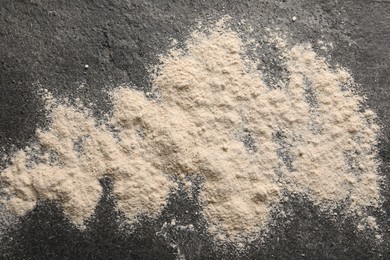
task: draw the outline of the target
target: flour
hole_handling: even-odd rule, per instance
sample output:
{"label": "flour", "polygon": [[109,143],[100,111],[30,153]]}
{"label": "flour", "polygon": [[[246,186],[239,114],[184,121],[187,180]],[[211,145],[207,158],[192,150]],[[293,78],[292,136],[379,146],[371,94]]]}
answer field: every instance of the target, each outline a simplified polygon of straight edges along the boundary
{"label": "flour", "polygon": [[37,130],[39,141],[35,148],[27,148],[15,154],[10,165],[1,174],[1,179],[9,185],[3,191],[11,197],[3,202],[9,210],[20,216],[33,208],[38,200],[54,200],[59,202],[70,219],[81,226],[93,213],[102,191],[98,179],[107,176],[114,180],[114,194],[119,208],[130,220],[139,214],[158,215],[161,211],[170,193],[178,187],[173,180],[199,174],[206,179],[200,196],[204,215],[209,222],[209,232],[219,239],[239,240],[259,233],[270,220],[270,212],[278,206],[279,201],[290,194],[305,195],[327,213],[342,204],[348,214],[363,215],[367,206],[380,207],[379,179],[377,171],[376,135],[378,131],[374,113],[361,107],[362,99],[350,89],[353,81],[347,71],[341,68],[333,69],[307,45],[289,46],[277,38],[289,77],[283,88],[272,88],[265,84],[255,62],[245,56],[245,46],[237,33],[225,27],[220,21],[210,32],[195,31],[187,42],[186,50],[174,49],[163,58],[153,81],[153,91],[147,95],[127,87],[119,87],[112,92],[113,110],[109,122],[98,122],[86,108],[51,102],[49,108],[52,122],[48,130]]}

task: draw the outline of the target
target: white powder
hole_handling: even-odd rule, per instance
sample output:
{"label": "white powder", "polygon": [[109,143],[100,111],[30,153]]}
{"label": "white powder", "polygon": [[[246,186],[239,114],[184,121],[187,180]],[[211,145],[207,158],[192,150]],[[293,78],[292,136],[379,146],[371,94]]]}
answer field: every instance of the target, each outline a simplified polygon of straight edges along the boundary
{"label": "white powder", "polygon": [[176,187],[171,176],[183,179],[190,175],[202,175],[206,179],[201,196],[204,214],[210,224],[209,231],[221,240],[227,234],[230,240],[238,240],[251,235],[266,227],[271,211],[285,194],[299,194],[307,196],[326,212],[339,205],[344,205],[347,213],[362,215],[367,206],[380,207],[377,167],[376,135],[378,128],[374,122],[375,116],[372,111],[361,111],[361,98],[349,89],[352,79],[345,69],[331,69],[323,58],[317,56],[309,46],[297,46],[289,47],[278,39],[290,78],[284,89],[268,88],[256,70],[256,63],[245,57],[245,47],[237,33],[224,27],[224,22],[219,22],[208,34],[197,31],[192,34],[185,50],[175,49],[161,59],[162,64],[153,80],[154,91],[148,95],[122,86],[112,92],[113,113],[108,124],[98,123],[84,108],[52,103],[51,117],[53,121],[48,131],[37,131],[39,139],[38,148],[19,151],[12,159],[12,164],[1,173],[1,179],[10,185],[4,190],[11,198],[3,201],[9,210],[19,215],[25,214],[41,199],[55,200],[61,203],[67,216],[80,226],[92,214],[102,192],[98,179],[106,175],[115,180],[114,193],[119,207],[130,219],[141,213],[156,215],[161,211],[171,190]]}

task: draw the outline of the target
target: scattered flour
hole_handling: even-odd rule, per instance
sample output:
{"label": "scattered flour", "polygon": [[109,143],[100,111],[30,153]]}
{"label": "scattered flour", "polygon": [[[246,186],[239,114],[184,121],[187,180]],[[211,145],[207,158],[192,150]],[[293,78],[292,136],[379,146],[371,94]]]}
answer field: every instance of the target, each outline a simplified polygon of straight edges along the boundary
{"label": "scattered flour", "polygon": [[3,200],[4,205],[15,214],[22,215],[33,208],[38,200],[56,200],[63,206],[65,214],[78,225],[91,216],[101,195],[100,177],[108,176],[114,180],[114,193],[119,207],[130,219],[141,213],[156,215],[161,211],[170,192],[176,188],[173,176],[179,179],[189,175],[202,175],[205,180],[201,197],[204,214],[210,224],[210,232],[221,239],[227,234],[232,241],[255,234],[266,226],[271,211],[286,194],[301,194],[309,198],[326,212],[343,204],[347,213],[361,215],[367,206],[380,207],[379,178],[377,174],[376,147],[377,126],[374,113],[361,107],[362,99],[350,89],[353,80],[345,69],[331,69],[324,59],[316,55],[309,45],[289,46],[278,39],[289,79],[284,88],[271,88],[265,84],[255,62],[245,57],[245,46],[237,33],[227,28],[220,22],[210,32],[195,31],[189,39],[185,50],[175,49],[161,59],[162,64],[153,80],[154,90],[147,94],[122,86],[112,92],[113,110],[108,123],[97,122],[83,106],[74,107],[51,100],[49,109],[52,122],[48,130],[37,130],[39,144],[20,151],[13,156],[12,162],[1,174],[1,179],[9,185],[3,190],[9,198]]}

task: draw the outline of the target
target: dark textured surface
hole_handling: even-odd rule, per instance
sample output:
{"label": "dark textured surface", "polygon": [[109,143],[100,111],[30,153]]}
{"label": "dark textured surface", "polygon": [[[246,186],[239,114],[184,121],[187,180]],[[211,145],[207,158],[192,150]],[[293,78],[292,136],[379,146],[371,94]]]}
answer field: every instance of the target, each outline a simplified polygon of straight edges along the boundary
{"label": "dark textured surface", "polygon": [[[124,83],[131,83],[145,92],[150,88],[147,70],[158,61],[157,55],[166,52],[171,38],[182,40],[186,37],[197,19],[205,21],[218,19],[221,15],[229,14],[237,21],[244,19],[256,29],[250,36],[260,40],[265,28],[280,28],[282,32],[289,34],[293,43],[310,42],[316,47],[317,41],[333,42],[334,48],[328,58],[333,65],[337,63],[349,69],[368,98],[367,103],[378,113],[379,119],[384,128],[379,149],[382,162],[382,174],[388,174],[390,155],[388,139],[390,118],[390,1],[353,0],[339,1],[302,0],[260,1],[206,1],[75,0],[1,0],[0,8],[0,153],[8,153],[33,141],[36,127],[45,125],[45,116],[42,111],[42,104],[36,94],[37,85],[42,85],[58,96],[73,98],[79,97],[86,103],[93,102],[92,109],[98,117],[110,108],[107,94],[103,90]],[[170,202],[158,219],[142,217],[139,223],[124,232],[121,223],[121,214],[115,211],[115,203],[110,196],[110,180],[102,180],[105,192],[93,218],[88,221],[86,230],[78,230],[68,222],[56,205],[43,201],[31,212],[22,218],[2,240],[0,250],[3,259],[174,259],[181,255],[188,259],[304,259],[367,259],[390,258],[390,226],[389,222],[390,206],[386,199],[383,207],[384,213],[372,212],[378,218],[384,237],[384,243],[378,245],[369,231],[363,234],[357,232],[354,220],[340,214],[335,222],[328,216],[320,214],[317,208],[303,199],[292,200],[283,207],[290,217],[281,217],[275,212],[276,223],[263,241],[255,241],[239,252],[228,246],[215,248],[206,231],[206,223],[199,211],[196,192],[191,199],[179,193],[171,195]],[[275,54],[265,49],[260,51],[266,68],[266,78],[271,75],[283,76],[283,69],[273,63]],[[163,226],[165,222],[169,223],[174,217],[178,223],[175,227]],[[194,231],[177,227],[193,223]],[[384,197],[390,198],[389,190],[384,189]],[[291,22],[292,16],[297,16],[297,22]],[[85,64],[89,64],[89,70],[84,69]]]}

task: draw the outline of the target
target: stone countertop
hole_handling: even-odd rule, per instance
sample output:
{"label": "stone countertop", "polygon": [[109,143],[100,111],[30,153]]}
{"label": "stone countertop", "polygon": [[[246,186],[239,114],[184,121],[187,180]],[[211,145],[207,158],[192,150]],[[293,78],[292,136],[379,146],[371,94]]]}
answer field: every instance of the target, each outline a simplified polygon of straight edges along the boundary
{"label": "stone countertop", "polygon": [[[317,49],[319,40],[334,43],[328,57],[330,63],[346,67],[361,86],[361,90],[367,97],[367,103],[378,115],[380,123],[384,126],[380,140],[381,171],[383,175],[389,175],[390,157],[389,138],[390,105],[390,2],[385,0],[299,0],[257,1],[243,0],[237,1],[201,0],[184,1],[106,0],[85,1],[75,0],[2,0],[0,6],[0,153],[9,153],[33,141],[36,127],[45,126],[46,122],[42,103],[36,93],[37,86],[43,86],[56,95],[95,104],[91,108],[97,117],[108,111],[110,104],[105,89],[124,83],[131,83],[143,92],[151,89],[148,73],[149,66],[158,63],[158,55],[167,52],[172,38],[181,42],[186,38],[197,21],[215,19],[227,14],[237,21],[244,20],[255,29],[251,36],[260,40],[266,28],[278,29],[289,36],[292,43],[310,42]],[[371,233],[361,234],[357,232],[352,219],[344,218],[334,221],[319,212],[317,207],[304,200],[292,199],[283,205],[290,215],[288,219],[275,215],[276,222],[264,239],[254,241],[240,252],[229,246],[213,247],[211,238],[206,231],[207,223],[199,213],[200,207],[181,192],[171,195],[168,205],[157,219],[142,217],[129,233],[124,231],[118,220],[121,216],[115,209],[115,203],[110,196],[112,181],[103,178],[104,193],[93,218],[89,220],[85,230],[80,230],[71,225],[53,202],[40,202],[37,207],[9,228],[9,233],[0,240],[0,254],[2,259],[306,259],[390,259],[390,204],[386,201],[383,206],[383,213],[373,212],[383,233],[383,243],[377,243]],[[268,74],[278,75],[280,69],[276,66],[269,66]],[[173,218],[178,225],[162,227],[165,222],[170,223]],[[390,199],[389,189],[382,191],[386,200]],[[178,228],[193,223],[194,229]],[[266,54],[266,59],[272,59],[272,53]],[[240,28],[238,21],[232,25]]]}

